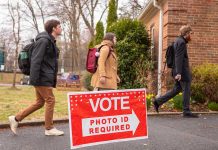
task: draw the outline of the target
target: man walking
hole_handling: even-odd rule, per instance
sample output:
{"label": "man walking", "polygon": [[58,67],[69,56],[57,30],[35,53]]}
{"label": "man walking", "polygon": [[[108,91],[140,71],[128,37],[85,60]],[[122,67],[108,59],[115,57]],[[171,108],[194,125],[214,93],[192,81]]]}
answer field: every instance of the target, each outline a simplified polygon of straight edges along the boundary
{"label": "man walking", "polygon": [[187,50],[187,43],[191,41],[191,37],[192,31],[191,27],[187,25],[180,27],[180,33],[181,35],[175,40],[174,45],[174,53],[175,59],[174,66],[172,70],[172,74],[175,80],[175,84],[173,89],[162,96],[154,100],[153,104],[156,111],[158,112],[159,107],[170,99],[174,97],[179,93],[182,91],[183,93],[183,117],[196,118],[199,116],[195,114],[193,114],[190,110],[190,95],[191,79],[191,75],[189,66],[189,62]]}
{"label": "man walking", "polygon": [[56,80],[58,69],[58,49],[56,46],[56,38],[61,35],[62,30],[60,24],[59,20],[48,20],[45,24],[45,32],[40,33],[37,35],[35,44],[32,53],[31,57],[30,80],[30,84],[34,86],[36,95],[36,99],[35,103],[31,105],[27,108],[21,111],[15,116],[10,116],[9,119],[11,129],[14,134],[17,134],[16,130],[18,126],[18,122],[22,121],[24,118],[45,105],[45,135],[63,135],[64,132],[56,129],[53,125],[53,115],[55,103],[55,98],[53,92],[53,88],[56,87]]}

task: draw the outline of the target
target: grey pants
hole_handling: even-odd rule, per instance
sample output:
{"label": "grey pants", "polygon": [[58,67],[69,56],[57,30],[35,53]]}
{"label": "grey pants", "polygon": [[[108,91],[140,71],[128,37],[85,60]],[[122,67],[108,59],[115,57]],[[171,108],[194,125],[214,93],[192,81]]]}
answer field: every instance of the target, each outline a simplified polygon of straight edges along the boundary
{"label": "grey pants", "polygon": [[177,81],[176,81],[173,89],[167,92],[165,95],[161,96],[160,97],[156,99],[156,102],[160,105],[164,104],[166,102],[177,95],[178,93],[182,92],[183,96],[183,112],[189,112],[190,110],[190,92],[191,82]]}

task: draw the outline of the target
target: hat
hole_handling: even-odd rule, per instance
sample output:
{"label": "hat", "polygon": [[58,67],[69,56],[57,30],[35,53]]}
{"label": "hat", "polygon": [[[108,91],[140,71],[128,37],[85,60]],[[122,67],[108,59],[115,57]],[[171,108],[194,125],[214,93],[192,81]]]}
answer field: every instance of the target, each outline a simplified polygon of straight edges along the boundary
{"label": "hat", "polygon": [[184,36],[191,31],[192,31],[191,27],[189,25],[185,25],[181,27],[180,30],[181,35]]}

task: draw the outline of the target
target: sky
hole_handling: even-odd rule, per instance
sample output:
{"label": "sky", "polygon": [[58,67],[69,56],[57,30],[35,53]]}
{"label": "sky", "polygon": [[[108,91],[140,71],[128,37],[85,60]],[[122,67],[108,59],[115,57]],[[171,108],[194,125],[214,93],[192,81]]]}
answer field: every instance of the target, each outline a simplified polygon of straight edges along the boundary
{"label": "sky", "polygon": [[[0,30],[4,29],[5,28],[12,28],[12,24],[10,23],[9,22],[10,18],[8,17],[9,13],[7,7],[7,0],[0,0]],[[33,32],[29,29],[25,29],[26,30],[21,31],[21,35],[23,40],[25,39],[29,39],[34,37],[36,33],[31,33]],[[121,6],[125,5],[128,1],[124,0],[119,0],[119,6]],[[107,13],[105,13],[102,19],[103,23],[106,24],[106,21]],[[100,13],[96,13],[96,19],[95,23],[99,20],[100,16]],[[139,3],[143,3],[146,0],[138,0],[141,2]],[[42,27],[41,25],[40,30],[43,31],[43,26]],[[22,25],[23,27],[23,29],[25,28],[26,24]],[[81,27],[87,29],[85,25],[84,25]],[[12,0],[13,3],[15,3],[15,0]],[[28,28],[30,28],[29,26]],[[118,13],[119,15],[119,12]]]}

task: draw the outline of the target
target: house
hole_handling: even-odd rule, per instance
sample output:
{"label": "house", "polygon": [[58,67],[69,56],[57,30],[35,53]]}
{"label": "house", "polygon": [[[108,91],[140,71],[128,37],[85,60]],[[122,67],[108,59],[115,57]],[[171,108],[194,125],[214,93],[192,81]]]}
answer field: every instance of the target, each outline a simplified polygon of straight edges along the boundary
{"label": "house", "polygon": [[192,36],[192,41],[188,45],[188,53],[190,61],[191,67],[207,62],[210,63],[214,63],[218,64],[218,0],[149,0],[146,6],[139,16],[138,19],[145,25],[148,32],[149,32],[152,44],[151,51],[157,72],[154,72],[152,76],[157,83],[153,84],[152,87],[157,86],[156,90],[159,96],[161,93],[161,91],[166,90],[163,85],[167,84],[167,80],[161,81],[161,77],[164,66],[165,56],[165,52],[167,47],[179,34],[179,28],[183,25],[190,25],[192,28],[194,33]]}

